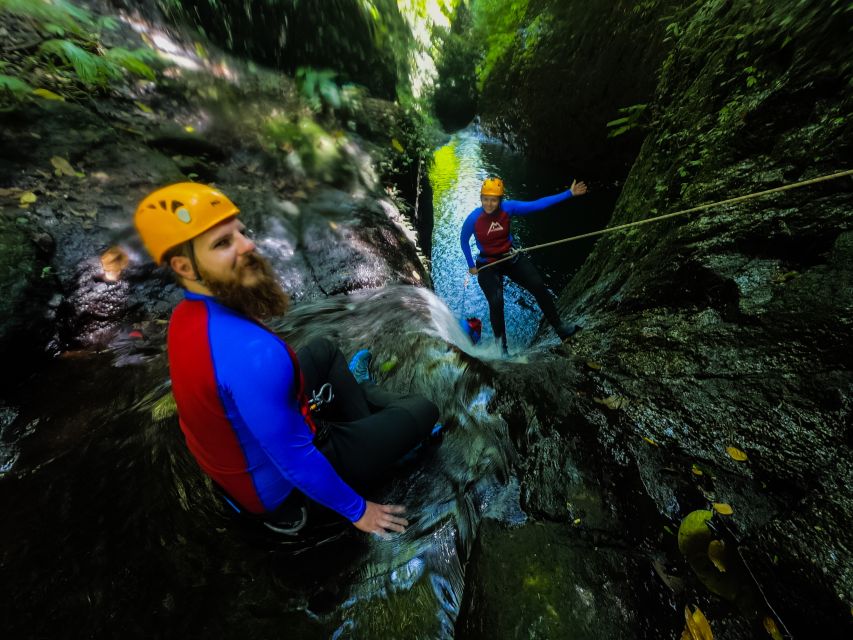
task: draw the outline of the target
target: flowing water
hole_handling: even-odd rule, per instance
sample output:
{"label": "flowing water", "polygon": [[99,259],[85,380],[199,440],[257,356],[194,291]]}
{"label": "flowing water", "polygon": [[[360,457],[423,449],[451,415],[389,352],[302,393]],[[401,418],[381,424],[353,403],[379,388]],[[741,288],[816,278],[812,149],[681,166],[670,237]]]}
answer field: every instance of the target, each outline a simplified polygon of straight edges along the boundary
{"label": "flowing water", "polygon": [[[570,187],[573,178],[584,179],[581,172],[574,176],[559,172],[552,166],[530,161],[506,146],[482,134],[476,126],[454,133],[449,142],[436,151],[430,178],[433,190],[434,222],[432,249],[432,274],[435,292],[460,320],[474,315],[483,321],[484,337],[492,335],[487,304],[474,276],[470,276],[460,245],[460,232],[463,221],[479,204],[479,192],[482,181],[489,176],[503,177],[509,199],[532,200],[560,192]],[[592,184],[589,193],[527,217],[514,217],[512,227],[516,248],[528,247],[603,228],[609,219],[616,197],[612,190],[596,190]],[[530,256],[550,289],[556,293],[565,286],[584,261],[595,242],[593,238],[532,252]],[[543,316],[531,294],[505,279],[505,312],[508,341],[513,352],[530,345]],[[565,321],[577,321],[583,318],[566,318]],[[472,240],[472,252],[476,258],[476,249]]]}

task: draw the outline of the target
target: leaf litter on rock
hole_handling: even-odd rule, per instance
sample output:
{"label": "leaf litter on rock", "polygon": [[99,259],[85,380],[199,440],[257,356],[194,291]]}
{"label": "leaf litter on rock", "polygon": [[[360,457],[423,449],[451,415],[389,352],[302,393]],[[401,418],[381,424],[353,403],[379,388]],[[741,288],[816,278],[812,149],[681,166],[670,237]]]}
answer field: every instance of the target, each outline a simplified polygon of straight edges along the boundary
{"label": "leaf litter on rock", "polygon": [[74,170],[70,163],[64,158],[57,156],[51,157],[51,162],[55,169],[54,173],[58,176],[66,176],[84,178],[86,174],[83,172]]}
{"label": "leaf litter on rock", "polygon": [[[769,616],[765,616],[763,619],[763,625],[769,636],[774,640],[783,640],[783,636],[777,625],[775,620]],[[853,610],[850,612],[853,613]]]}
{"label": "leaf litter on rock", "polygon": [[731,458],[737,461],[747,461],[748,457],[746,453],[740,449],[733,446],[726,447],[726,451]]}
{"label": "leaf litter on rock", "polygon": [[722,515],[733,515],[733,508],[729,504],[725,503],[713,503],[713,507],[716,512]]}
{"label": "leaf litter on rock", "polygon": [[66,99],[64,97],[53,92],[49,90],[41,88],[33,89],[33,94],[45,99],[50,100],[59,101],[63,101]]}
{"label": "leaf litter on rock", "polygon": [[713,634],[708,620],[697,606],[691,614],[689,606],[685,606],[684,610],[686,626],[680,640],[713,640]]}
{"label": "leaf litter on rock", "polygon": [[724,572],[726,571],[726,549],[724,541],[715,539],[710,542],[708,546],[708,557],[719,571]]}
{"label": "leaf litter on rock", "polygon": [[604,406],[609,409],[613,410],[617,410],[626,406],[629,402],[627,398],[617,395],[613,395],[606,398],[593,397],[593,401]]}

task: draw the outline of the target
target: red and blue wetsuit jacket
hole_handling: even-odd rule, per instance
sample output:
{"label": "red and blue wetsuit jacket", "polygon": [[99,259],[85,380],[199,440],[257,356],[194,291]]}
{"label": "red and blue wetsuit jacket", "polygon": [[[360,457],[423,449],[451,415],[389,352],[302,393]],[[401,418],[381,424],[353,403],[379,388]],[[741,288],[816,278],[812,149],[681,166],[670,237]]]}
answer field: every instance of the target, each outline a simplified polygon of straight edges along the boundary
{"label": "red and blue wetsuit jacket", "polygon": [[571,189],[561,193],[529,202],[508,200],[502,202],[497,211],[492,214],[486,214],[482,207],[478,207],[468,215],[462,226],[460,240],[463,253],[470,269],[475,266],[470,245],[471,236],[474,236],[479,253],[477,260],[478,264],[485,264],[498,259],[509,252],[513,247],[513,240],[510,229],[511,217],[527,215],[547,208],[572,197]]}
{"label": "red and blue wetsuit jacket", "polygon": [[303,403],[302,382],[295,356],[284,341],[261,325],[207,296],[186,292],[186,297],[173,312],[168,335],[170,373],[181,426],[190,450],[204,471],[247,511],[258,514],[274,510],[296,487],[308,497],[336,511],[354,523],[362,517],[366,507],[365,501],[339,477],[327,459],[313,444],[314,429]]}

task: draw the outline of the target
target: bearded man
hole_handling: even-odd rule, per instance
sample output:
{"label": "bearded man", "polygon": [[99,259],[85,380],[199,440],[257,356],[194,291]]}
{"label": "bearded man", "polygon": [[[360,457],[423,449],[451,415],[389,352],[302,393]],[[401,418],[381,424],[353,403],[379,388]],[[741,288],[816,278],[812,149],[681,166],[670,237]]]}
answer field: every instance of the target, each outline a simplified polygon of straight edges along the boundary
{"label": "bearded man", "polygon": [[[142,200],[135,213],[135,226],[156,263],[168,265],[185,291],[185,298],[174,310],[167,333],[170,374],[180,422],[188,447],[201,467],[240,509],[261,519],[270,529],[293,534],[306,524],[305,496],[339,513],[361,531],[382,535],[405,530],[404,506],[368,502],[358,493],[380,473],[430,435],[439,413],[434,403],[418,395],[399,396],[382,392],[377,386],[356,382],[341,352],[327,339],[314,340],[296,353],[262,321],[285,314],[290,300],[279,284],[269,263],[259,255],[238,217],[239,209],[218,189],[195,183],[179,183],[157,190]],[[321,396],[328,401],[320,413],[314,412]]]}

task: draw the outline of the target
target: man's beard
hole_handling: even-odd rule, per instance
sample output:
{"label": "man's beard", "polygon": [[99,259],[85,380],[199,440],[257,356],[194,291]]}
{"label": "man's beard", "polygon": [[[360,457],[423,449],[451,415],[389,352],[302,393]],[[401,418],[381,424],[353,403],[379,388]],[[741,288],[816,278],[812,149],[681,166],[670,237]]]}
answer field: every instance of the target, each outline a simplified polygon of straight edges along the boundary
{"label": "man's beard", "polygon": [[[221,303],[245,315],[258,320],[284,315],[289,307],[290,298],[282,289],[269,262],[258,254],[252,253],[244,256],[244,263],[238,267],[236,282],[223,282],[206,275],[200,267],[199,271],[204,283]],[[243,274],[248,271],[253,271],[257,281],[251,285],[242,284]]]}

